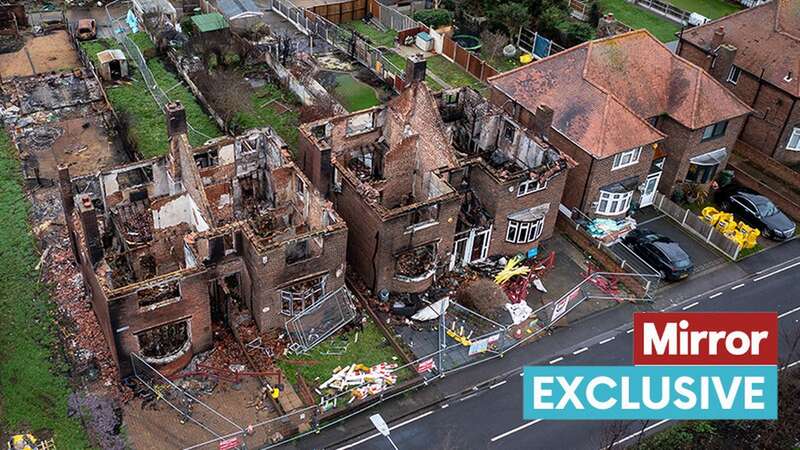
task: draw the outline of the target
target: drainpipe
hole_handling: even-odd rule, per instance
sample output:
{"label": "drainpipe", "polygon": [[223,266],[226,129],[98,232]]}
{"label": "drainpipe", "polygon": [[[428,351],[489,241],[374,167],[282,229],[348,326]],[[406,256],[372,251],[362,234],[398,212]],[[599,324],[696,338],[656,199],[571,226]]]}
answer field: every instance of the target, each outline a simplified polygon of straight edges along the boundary
{"label": "drainpipe", "polygon": [[583,206],[586,198],[586,194],[589,182],[590,179],[593,171],[593,167],[595,160],[593,156],[590,163],[589,170],[583,190],[581,199],[579,203],[579,209],[582,209]]}
{"label": "drainpipe", "polygon": [[377,281],[378,277],[376,261],[380,239],[380,231],[377,231],[375,235],[375,244],[372,257],[373,275],[373,283],[372,290],[377,296]]}

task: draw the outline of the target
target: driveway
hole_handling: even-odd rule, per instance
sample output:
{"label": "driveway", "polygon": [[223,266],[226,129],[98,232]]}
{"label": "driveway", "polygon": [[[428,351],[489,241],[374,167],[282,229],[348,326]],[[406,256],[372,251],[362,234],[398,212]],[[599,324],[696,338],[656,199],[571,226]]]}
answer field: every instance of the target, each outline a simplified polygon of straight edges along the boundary
{"label": "driveway", "polygon": [[667,216],[651,207],[638,211],[634,216],[637,219],[639,228],[645,228],[668,237],[678,243],[690,257],[694,263],[695,269],[695,273],[699,273],[711,268],[724,264],[728,260],[722,253],[709,245],[703,242],[694,234],[690,231],[684,228]]}

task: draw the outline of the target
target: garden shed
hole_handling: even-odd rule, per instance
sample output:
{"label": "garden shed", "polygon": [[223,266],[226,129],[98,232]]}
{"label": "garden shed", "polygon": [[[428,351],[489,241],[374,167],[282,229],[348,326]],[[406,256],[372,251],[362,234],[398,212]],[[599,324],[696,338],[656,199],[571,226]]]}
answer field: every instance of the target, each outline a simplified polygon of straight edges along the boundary
{"label": "garden shed", "polygon": [[109,49],[97,53],[97,56],[99,64],[98,71],[101,78],[107,81],[113,81],[126,78],[128,77],[128,66],[125,54],[119,49]]}

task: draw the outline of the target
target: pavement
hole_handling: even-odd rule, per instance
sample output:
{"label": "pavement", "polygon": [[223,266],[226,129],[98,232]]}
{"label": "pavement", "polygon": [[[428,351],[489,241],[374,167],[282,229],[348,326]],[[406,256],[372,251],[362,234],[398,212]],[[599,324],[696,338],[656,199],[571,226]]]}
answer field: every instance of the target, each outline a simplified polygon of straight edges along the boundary
{"label": "pavement", "polygon": [[[611,444],[610,439],[621,445],[634,444],[641,434],[651,433],[668,426],[671,422],[523,421],[521,407],[521,368],[526,365],[547,364],[591,365],[626,365],[631,363],[632,347],[631,326],[632,312],[639,310],[744,311],[779,311],[781,331],[800,334],[800,301],[797,297],[793,279],[800,273],[800,241],[793,240],[751,257],[737,264],[722,265],[696,278],[668,286],[661,291],[654,303],[646,305],[625,304],[593,314],[533,343],[493,360],[468,368],[439,380],[420,390],[388,400],[343,422],[332,424],[321,431],[285,444],[279,448],[345,448],[368,449],[393,448],[388,441],[376,433],[367,416],[379,412],[392,429],[391,438],[402,449],[428,448],[491,448],[526,449],[549,448],[599,448]],[[800,360],[800,355],[787,354],[785,342],[780,342],[781,357],[792,362]]]}

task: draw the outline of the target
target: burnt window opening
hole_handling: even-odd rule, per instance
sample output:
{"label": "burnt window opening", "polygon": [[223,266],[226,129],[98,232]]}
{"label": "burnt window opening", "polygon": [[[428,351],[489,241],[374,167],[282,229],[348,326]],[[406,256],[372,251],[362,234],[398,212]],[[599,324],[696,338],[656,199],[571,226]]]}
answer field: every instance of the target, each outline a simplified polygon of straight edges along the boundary
{"label": "burnt window opening", "polygon": [[347,165],[350,170],[362,181],[378,180],[383,179],[384,163],[383,156],[387,150],[385,143],[374,143],[365,145],[350,152],[350,158]]}
{"label": "burnt window opening", "polygon": [[143,279],[148,279],[154,277],[157,273],[157,264],[154,256],[150,254],[144,254],[139,259],[139,267],[141,275],[140,278]]}
{"label": "burnt window opening", "polygon": [[291,264],[302,261],[311,257],[311,254],[308,240],[302,240],[293,242],[287,245],[285,255],[285,260],[287,264]]}
{"label": "burnt window opening", "polygon": [[395,274],[401,276],[412,278],[420,277],[429,274],[435,269],[437,243],[432,243],[418,247],[399,253],[396,257]]}
{"label": "burnt window opening", "polygon": [[327,276],[321,277],[294,284],[285,288],[280,291],[281,299],[281,314],[291,317],[296,315],[318,302],[325,294],[325,289]]}
{"label": "burnt window opening", "polygon": [[438,221],[439,215],[439,204],[434,204],[428,206],[422,207],[415,210],[411,213],[411,221],[410,226],[431,223]]}
{"label": "burnt window opening", "polygon": [[180,300],[180,292],[179,285],[177,282],[168,284],[156,286],[151,288],[143,289],[137,291],[138,302],[139,308],[144,308],[163,303]]}
{"label": "burnt window opening", "polygon": [[296,175],[295,177],[296,189],[297,196],[302,200],[306,199],[305,198],[305,188],[306,190],[305,184],[301,177]]}
{"label": "burnt window opening", "polygon": [[459,95],[459,91],[455,91],[457,92],[445,92],[443,96],[444,96],[444,101],[446,105],[452,105],[457,103],[458,101]]}
{"label": "burnt window opening", "polygon": [[159,359],[167,358],[175,355],[185,348],[189,340],[189,329],[187,320],[175,323],[164,325],[144,331],[136,335],[138,340],[141,355],[146,358]]}
{"label": "burnt window opening", "polygon": [[117,173],[116,180],[119,187],[122,190],[146,184],[152,181],[153,178],[152,167],[147,166],[128,170]]}
{"label": "burnt window opening", "polygon": [[512,123],[508,122],[504,122],[503,134],[503,138],[508,141],[513,142],[516,133],[516,129]]}
{"label": "burnt window opening", "polygon": [[214,166],[218,165],[219,160],[217,148],[209,151],[208,152],[195,154],[194,157],[195,161],[200,168],[205,168]]}
{"label": "burnt window opening", "polygon": [[318,139],[322,139],[322,138],[326,137],[326,124],[321,124],[323,125],[318,125],[312,128],[311,127],[311,132],[314,137]]}

